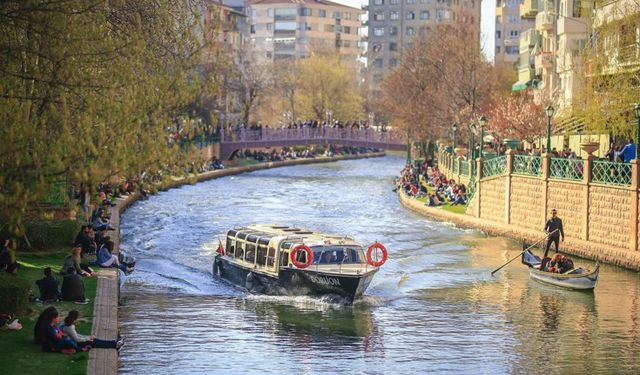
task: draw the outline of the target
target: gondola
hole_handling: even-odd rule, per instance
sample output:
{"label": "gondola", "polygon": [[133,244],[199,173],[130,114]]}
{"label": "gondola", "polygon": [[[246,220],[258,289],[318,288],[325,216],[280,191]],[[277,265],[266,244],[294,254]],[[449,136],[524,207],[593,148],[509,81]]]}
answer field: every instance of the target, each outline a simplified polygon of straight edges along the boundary
{"label": "gondola", "polygon": [[265,225],[256,224],[241,228],[229,230],[226,235],[224,247],[221,240],[213,264],[213,274],[254,293],[277,295],[320,295],[335,294],[352,301],[362,295],[372,281],[374,275],[387,259],[387,250],[383,245],[375,242],[366,250],[351,238],[345,236],[326,234],[289,226]]}
{"label": "gondola", "polygon": [[541,263],[541,259],[529,250],[522,252],[522,263],[528,266],[530,271],[530,278],[536,281],[561,287],[576,290],[593,290],[596,286],[599,274],[599,264],[596,265],[594,270],[589,270],[582,268],[575,268],[563,274],[543,271],[539,270]]}

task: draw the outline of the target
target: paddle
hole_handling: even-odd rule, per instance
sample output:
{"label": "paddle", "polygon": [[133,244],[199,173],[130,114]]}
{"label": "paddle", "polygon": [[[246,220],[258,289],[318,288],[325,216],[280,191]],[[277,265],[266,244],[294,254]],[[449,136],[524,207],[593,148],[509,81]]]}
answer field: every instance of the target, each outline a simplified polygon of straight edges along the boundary
{"label": "paddle", "polygon": [[525,249],[520,253],[516,256],[514,257],[498,268],[491,272],[491,276],[492,275],[510,263],[514,260],[521,256],[524,253],[535,246],[536,245],[547,238],[558,230],[558,229],[555,230],[547,234],[542,238],[537,241]]}

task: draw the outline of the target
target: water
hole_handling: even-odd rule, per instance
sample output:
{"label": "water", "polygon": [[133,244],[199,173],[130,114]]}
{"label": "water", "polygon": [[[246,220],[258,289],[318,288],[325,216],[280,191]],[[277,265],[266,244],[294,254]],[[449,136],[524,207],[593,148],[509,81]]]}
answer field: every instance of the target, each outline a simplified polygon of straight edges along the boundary
{"label": "water", "polygon": [[[383,158],[274,169],[219,179],[161,193],[128,209],[122,219],[122,248],[138,257],[137,269],[122,290],[121,329],[127,343],[121,352],[120,371],[126,374],[239,374],[291,373],[318,374],[350,373],[377,374],[450,373],[486,374],[527,373],[561,374],[582,372],[597,373],[640,373],[640,281],[637,273],[610,266],[602,267],[596,293],[567,291],[529,281],[527,269],[515,261],[492,277],[489,272],[520,252],[520,244],[506,239],[488,237],[477,231],[459,229],[415,215],[400,206],[390,183],[404,163],[402,157]],[[211,277],[212,258],[218,243],[216,237],[232,227],[253,223],[293,224],[317,230],[350,235],[365,245],[378,240],[390,249],[390,260],[380,269],[364,298],[350,307],[319,298],[250,295]],[[578,260],[578,264],[594,267],[588,260]]]}

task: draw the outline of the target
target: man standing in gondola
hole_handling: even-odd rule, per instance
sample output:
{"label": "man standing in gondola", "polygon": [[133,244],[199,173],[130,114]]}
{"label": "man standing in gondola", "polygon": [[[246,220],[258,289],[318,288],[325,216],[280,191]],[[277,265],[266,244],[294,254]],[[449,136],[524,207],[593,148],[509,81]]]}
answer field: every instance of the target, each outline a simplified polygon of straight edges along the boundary
{"label": "man standing in gondola", "polygon": [[555,245],[555,253],[558,253],[559,245],[560,240],[564,241],[564,236],[562,220],[557,216],[557,210],[552,208],[552,217],[545,223],[544,231],[549,234],[546,245],[544,256],[546,258],[548,254],[551,244],[554,243]]}

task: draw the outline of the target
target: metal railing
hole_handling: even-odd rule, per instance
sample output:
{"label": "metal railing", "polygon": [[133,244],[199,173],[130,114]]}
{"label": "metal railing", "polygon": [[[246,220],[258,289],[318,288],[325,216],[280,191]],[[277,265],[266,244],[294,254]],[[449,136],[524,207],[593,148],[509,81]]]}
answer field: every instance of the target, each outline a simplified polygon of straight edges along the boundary
{"label": "metal railing", "polygon": [[458,173],[458,160],[455,158],[453,158],[452,161],[452,171],[454,174]]}
{"label": "metal railing", "polygon": [[632,171],[631,164],[627,163],[618,163],[606,161],[593,161],[591,172],[592,182],[612,185],[631,186],[632,182]]}
{"label": "metal railing", "polygon": [[514,155],[511,173],[516,174],[532,176],[542,176],[542,158],[539,156]]}
{"label": "metal railing", "polygon": [[465,160],[462,160],[460,166],[460,175],[468,176],[469,174],[469,161]]}
{"label": "metal railing", "polygon": [[506,170],[506,156],[499,156],[489,160],[485,160],[482,165],[482,177],[488,177],[500,175],[505,174]]}
{"label": "metal railing", "polygon": [[551,158],[549,168],[549,177],[555,179],[568,180],[579,181],[583,179],[584,171],[584,161],[580,159]]}

